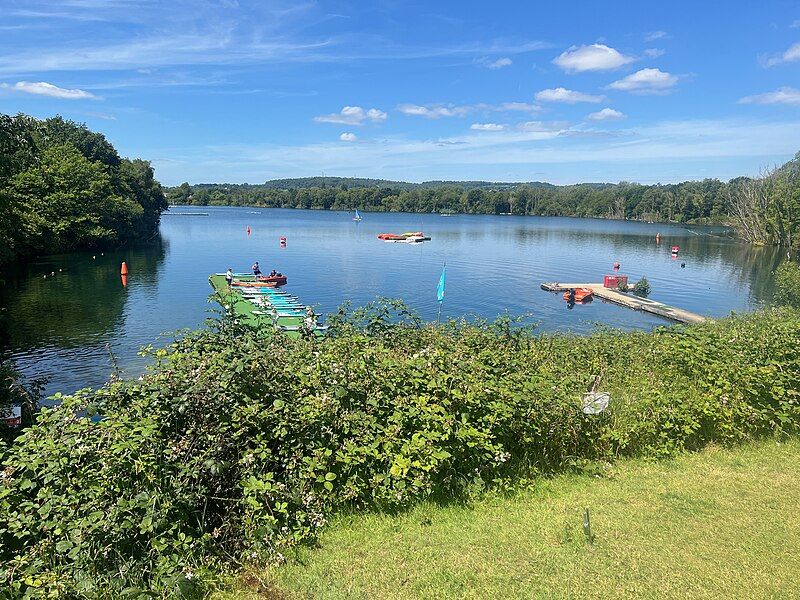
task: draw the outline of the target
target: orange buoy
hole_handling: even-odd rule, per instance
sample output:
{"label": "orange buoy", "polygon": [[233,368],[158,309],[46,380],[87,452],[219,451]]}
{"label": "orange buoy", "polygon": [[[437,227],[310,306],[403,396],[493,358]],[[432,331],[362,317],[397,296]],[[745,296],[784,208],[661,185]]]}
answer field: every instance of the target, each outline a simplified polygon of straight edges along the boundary
{"label": "orange buoy", "polygon": [[121,266],[121,270],[120,272],[122,276],[128,275],[128,268],[126,262],[123,261]]}
{"label": "orange buoy", "polygon": [[121,275],[121,280],[123,287],[127,288],[128,279],[128,275],[124,274]]}

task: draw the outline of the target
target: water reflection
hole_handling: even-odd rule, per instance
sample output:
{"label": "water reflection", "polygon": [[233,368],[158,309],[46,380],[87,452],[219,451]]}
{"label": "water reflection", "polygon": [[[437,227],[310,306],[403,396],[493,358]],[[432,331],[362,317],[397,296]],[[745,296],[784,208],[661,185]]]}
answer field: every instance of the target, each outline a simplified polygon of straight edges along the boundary
{"label": "water reflection", "polygon": [[[6,353],[14,356],[26,374],[51,376],[50,392],[102,385],[111,371],[107,343],[126,373],[134,376],[145,367],[137,352],[143,344],[164,344],[176,329],[201,327],[209,309],[207,274],[232,267],[237,271],[247,270],[254,261],[289,274],[289,290],[324,314],[333,311],[346,300],[360,306],[379,295],[402,298],[425,319],[435,320],[438,306],[435,291],[444,261],[448,264],[448,288],[442,318],[472,314],[491,319],[502,313],[530,314],[543,330],[591,331],[598,323],[627,329],[648,328],[666,323],[658,318],[602,302],[569,306],[561,296],[539,290],[543,281],[599,282],[617,260],[632,282],[645,275],[651,281],[653,299],[714,317],[764,304],[773,296],[771,274],[783,257],[782,251],[739,244],[721,227],[694,227],[587,219],[498,216],[451,216],[365,213],[363,221],[353,223],[351,213],[263,209],[256,214],[247,209],[207,207],[208,217],[164,216],[161,237],[149,245],[101,255],[86,253],[41,258],[0,274],[7,284],[0,286],[0,340]],[[432,236],[432,242],[416,245],[386,244],[375,239],[379,233],[422,230]],[[123,259],[129,267],[128,288],[123,288],[119,270]],[[678,259],[670,258],[671,245],[681,246]],[[287,248],[280,248],[279,237],[287,236]]]}
{"label": "water reflection", "polygon": [[[69,380],[80,386],[86,384],[101,385],[111,373],[107,345],[117,346],[119,333],[125,330],[126,305],[133,290],[123,286],[119,270],[123,260],[131,267],[130,276],[138,290],[154,289],[167,254],[168,243],[159,236],[148,244],[110,252],[80,253],[42,257],[7,268],[0,277],[5,282],[0,287],[0,305],[3,309],[0,331],[4,355],[12,355],[27,374],[48,377],[52,381]],[[49,393],[63,389],[52,384],[46,389]]]}

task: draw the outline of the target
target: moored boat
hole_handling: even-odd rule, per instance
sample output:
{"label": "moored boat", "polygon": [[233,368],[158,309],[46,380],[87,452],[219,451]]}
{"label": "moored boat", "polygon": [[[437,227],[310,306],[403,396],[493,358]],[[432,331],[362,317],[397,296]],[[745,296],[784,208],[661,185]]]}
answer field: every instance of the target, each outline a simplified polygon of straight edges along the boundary
{"label": "moored boat", "polygon": [[566,291],[563,295],[563,299],[567,301],[582,302],[587,302],[593,300],[593,291],[588,288],[575,288],[573,297],[572,291]]}

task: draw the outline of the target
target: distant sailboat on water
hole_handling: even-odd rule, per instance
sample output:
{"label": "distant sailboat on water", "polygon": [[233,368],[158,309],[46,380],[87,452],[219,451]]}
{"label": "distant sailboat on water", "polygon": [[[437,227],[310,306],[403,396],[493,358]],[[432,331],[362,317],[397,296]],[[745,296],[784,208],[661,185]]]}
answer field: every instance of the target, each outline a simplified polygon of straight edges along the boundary
{"label": "distant sailboat on water", "polygon": [[357,208],[355,211],[355,216],[353,219],[353,221],[361,221],[362,219],[362,218],[359,214]]}

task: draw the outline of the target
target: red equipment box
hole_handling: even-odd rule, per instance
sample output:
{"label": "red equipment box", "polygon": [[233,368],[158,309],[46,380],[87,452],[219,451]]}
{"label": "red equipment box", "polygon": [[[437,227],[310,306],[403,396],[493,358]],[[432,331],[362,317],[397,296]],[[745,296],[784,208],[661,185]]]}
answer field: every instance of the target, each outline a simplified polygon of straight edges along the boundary
{"label": "red equipment box", "polygon": [[605,288],[610,288],[614,289],[618,288],[620,283],[625,283],[627,286],[628,279],[627,275],[618,275],[605,275],[603,284]]}

